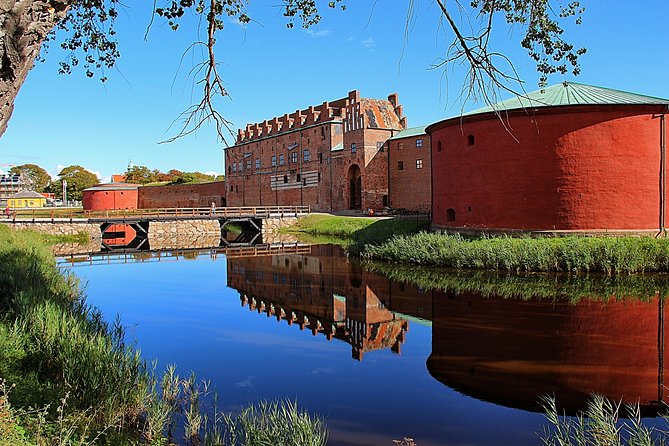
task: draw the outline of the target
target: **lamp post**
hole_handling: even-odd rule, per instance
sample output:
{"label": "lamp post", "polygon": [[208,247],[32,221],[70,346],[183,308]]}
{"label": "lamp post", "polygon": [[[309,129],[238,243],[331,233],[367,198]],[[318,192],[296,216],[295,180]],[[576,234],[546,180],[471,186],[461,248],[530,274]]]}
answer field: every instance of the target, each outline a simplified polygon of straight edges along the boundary
{"label": "lamp post", "polygon": [[63,201],[64,205],[67,206],[67,182],[64,178],[62,182]]}

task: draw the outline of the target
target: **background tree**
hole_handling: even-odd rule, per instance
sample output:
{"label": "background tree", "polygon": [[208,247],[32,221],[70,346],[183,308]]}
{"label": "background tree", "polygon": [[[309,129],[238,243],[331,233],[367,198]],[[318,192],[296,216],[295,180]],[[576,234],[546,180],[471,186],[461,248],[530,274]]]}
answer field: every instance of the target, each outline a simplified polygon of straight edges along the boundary
{"label": "background tree", "polygon": [[87,188],[91,187],[100,182],[97,176],[93,173],[78,165],[73,165],[63,168],[58,175],[58,179],[51,184],[52,191],[56,196],[57,198],[62,199],[62,184],[63,180],[67,181],[67,195],[68,200],[76,200],[80,201],[82,198],[82,191]]}
{"label": "background tree", "polygon": [[37,192],[44,192],[51,182],[51,177],[45,169],[35,164],[29,164],[31,163],[12,167],[9,172],[13,174],[22,174],[28,181],[31,189]]}
{"label": "background tree", "polygon": [[[450,0],[432,0],[440,17],[440,28],[448,29],[451,42],[446,53],[433,66],[444,70],[449,65],[462,64],[468,68],[463,94],[467,98],[481,100],[489,104],[496,102],[499,90],[523,92],[522,83],[511,61],[491,45],[491,34],[500,24],[521,32],[520,44],[534,61],[541,76],[540,84],[545,84],[550,73],[580,72],[578,59],[586,50],[576,48],[564,39],[562,23],[570,18],[580,23],[583,9],[578,1],[548,0]],[[113,67],[120,54],[113,24],[118,14],[119,0],[0,0],[0,35],[4,36],[0,44],[0,135],[5,131],[17,92],[38,55],[43,41],[54,39],[54,29],[59,32],[60,46],[69,54],[60,67],[61,73],[69,73],[74,66],[81,65],[87,76],[92,77],[97,73],[102,81],[106,80],[105,69]],[[232,136],[228,122],[214,107],[215,98],[229,95],[219,74],[215,48],[228,16],[244,24],[252,21],[247,11],[248,0],[156,0],[155,14],[166,20],[171,29],[177,30],[180,22],[190,15],[201,21],[204,35],[189,47],[195,56],[202,48],[203,60],[195,65],[191,71],[195,75],[194,86],[202,89],[200,98],[181,115],[181,127],[174,139],[194,132],[207,122],[214,123],[220,137]],[[344,0],[279,0],[289,28],[298,19],[305,28],[320,22],[319,7],[345,8]],[[408,8],[406,33],[409,29],[415,0],[407,0]]]}
{"label": "background tree", "polygon": [[126,176],[126,182],[131,183],[141,184],[145,184],[152,183],[158,181],[158,175],[156,170],[152,171],[145,166],[133,166],[129,167],[125,174]]}

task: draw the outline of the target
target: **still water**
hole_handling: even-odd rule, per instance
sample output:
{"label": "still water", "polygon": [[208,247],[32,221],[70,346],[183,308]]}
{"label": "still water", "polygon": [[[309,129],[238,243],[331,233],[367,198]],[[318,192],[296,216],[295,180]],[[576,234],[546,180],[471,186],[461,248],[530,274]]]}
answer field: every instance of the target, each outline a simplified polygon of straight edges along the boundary
{"label": "still water", "polygon": [[405,281],[396,281],[346,259],[338,246],[304,246],[276,255],[223,254],[215,249],[185,253],[139,253],[131,255],[93,257],[89,262],[75,263],[71,270],[83,279],[90,304],[99,307],[110,321],[118,314],[145,358],[157,360],[159,368],[174,363],[182,376],[193,372],[212,383],[227,411],[264,399],[289,398],[326,419],[332,445],[393,445],[392,440],[412,436],[419,446],[444,445],[537,445],[545,421],[537,403],[541,395],[555,394],[560,406],[570,413],[584,407],[588,395],[594,392],[625,401],[640,401],[645,413],[655,415],[664,397],[664,302],[651,295],[642,300],[613,298],[583,299],[512,297],[502,283],[498,294],[455,286],[442,291],[424,289]]}

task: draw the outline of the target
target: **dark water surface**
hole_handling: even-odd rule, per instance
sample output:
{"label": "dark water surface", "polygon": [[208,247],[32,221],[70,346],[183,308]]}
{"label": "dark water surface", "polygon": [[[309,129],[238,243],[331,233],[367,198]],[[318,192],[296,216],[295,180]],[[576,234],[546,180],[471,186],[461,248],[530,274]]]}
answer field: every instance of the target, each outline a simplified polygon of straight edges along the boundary
{"label": "dark water surface", "polygon": [[418,445],[537,445],[544,420],[537,403],[541,394],[556,394],[559,404],[570,413],[583,407],[588,394],[595,392],[626,401],[640,401],[644,410],[652,415],[661,405],[665,374],[664,353],[664,303],[653,297],[646,302],[632,299],[581,300],[575,304],[561,299],[514,299],[457,291],[430,291],[374,273],[346,260],[339,248],[327,245],[298,248],[299,253],[251,257],[226,257],[213,251],[185,256],[141,253],[134,257],[101,259],[89,265],[81,264],[72,270],[85,281],[89,302],[100,308],[110,321],[118,313],[146,359],[157,359],[160,368],[173,362],[182,376],[194,371],[199,378],[208,379],[218,391],[224,410],[232,410],[262,399],[289,398],[325,418],[331,434],[330,445],[392,445],[393,438],[414,437]]}

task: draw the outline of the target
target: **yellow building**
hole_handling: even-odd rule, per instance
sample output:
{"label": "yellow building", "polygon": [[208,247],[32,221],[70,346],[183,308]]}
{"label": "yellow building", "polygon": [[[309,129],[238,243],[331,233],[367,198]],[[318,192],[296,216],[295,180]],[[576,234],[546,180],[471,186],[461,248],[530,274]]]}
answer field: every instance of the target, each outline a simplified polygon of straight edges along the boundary
{"label": "yellow building", "polygon": [[13,209],[20,208],[33,208],[44,207],[46,204],[46,198],[37,192],[24,190],[13,195],[8,198],[8,206]]}

